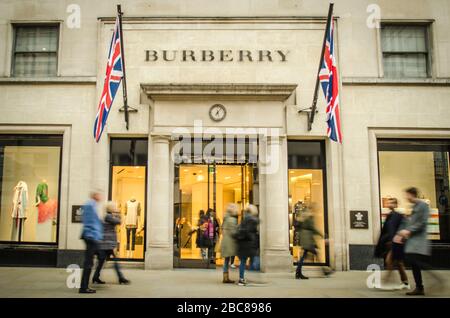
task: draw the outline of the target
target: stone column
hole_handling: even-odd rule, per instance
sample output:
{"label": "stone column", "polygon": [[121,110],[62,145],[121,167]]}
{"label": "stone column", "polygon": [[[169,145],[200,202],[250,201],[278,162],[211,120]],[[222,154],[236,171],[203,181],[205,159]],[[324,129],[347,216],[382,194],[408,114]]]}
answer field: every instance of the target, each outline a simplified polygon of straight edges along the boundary
{"label": "stone column", "polygon": [[262,249],[262,268],[264,272],[288,272],[292,270],[293,266],[293,260],[289,250],[289,232],[288,209],[288,194],[287,147],[286,138],[282,137],[271,137],[264,143],[266,156],[263,160],[271,162],[270,168],[265,168],[265,190],[261,193],[265,195],[260,199],[265,201],[265,212],[261,227],[265,230]]}
{"label": "stone column", "polygon": [[153,136],[149,142],[149,188],[148,203],[149,209],[147,215],[147,248],[145,258],[145,269],[173,269],[173,247],[171,237],[172,217],[172,211],[170,199],[170,191],[171,187],[170,180],[170,169],[171,165],[169,143],[169,136]]}

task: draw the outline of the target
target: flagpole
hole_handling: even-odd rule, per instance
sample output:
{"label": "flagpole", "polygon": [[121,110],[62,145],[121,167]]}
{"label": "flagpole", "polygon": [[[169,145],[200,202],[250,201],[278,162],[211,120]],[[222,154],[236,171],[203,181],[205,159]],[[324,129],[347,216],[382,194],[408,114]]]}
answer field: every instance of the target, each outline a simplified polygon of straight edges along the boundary
{"label": "flagpole", "polygon": [[125,62],[124,47],[124,43],[122,27],[122,17],[123,13],[121,10],[121,6],[119,3],[117,6],[117,11],[119,20],[120,40],[121,54],[122,64],[123,76],[122,80],[123,96],[124,106],[123,106],[125,118],[126,126],[127,131],[129,128],[129,116],[128,107],[127,90],[126,79]]}
{"label": "flagpole", "polygon": [[326,26],[324,34],[322,49],[320,58],[315,87],[312,104],[311,108],[311,112],[308,117],[308,131],[311,131],[312,127],[312,124],[314,120],[315,114],[317,110],[317,106],[318,92],[320,80],[319,81],[319,76],[321,68],[325,50],[326,42],[326,36],[329,29],[333,13],[333,11],[334,3],[330,3],[329,8]]}

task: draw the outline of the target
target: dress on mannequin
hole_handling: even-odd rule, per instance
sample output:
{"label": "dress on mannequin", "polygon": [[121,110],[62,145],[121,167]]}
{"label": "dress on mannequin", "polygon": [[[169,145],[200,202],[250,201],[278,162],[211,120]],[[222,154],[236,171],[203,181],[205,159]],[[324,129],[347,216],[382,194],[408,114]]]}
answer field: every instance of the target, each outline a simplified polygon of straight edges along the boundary
{"label": "dress on mannequin", "polygon": [[19,181],[17,185],[14,187],[13,202],[13,208],[11,216],[13,218],[12,231],[12,241],[21,241],[23,234],[23,228],[24,222],[27,216],[26,211],[27,213],[28,195],[28,188],[27,184],[23,181]]}
{"label": "dress on mannequin", "polygon": [[140,202],[133,198],[126,202],[125,209],[125,222],[126,230],[127,242],[126,246],[127,254],[128,259],[133,257],[133,253],[135,249],[136,238],[136,234],[139,223],[140,211],[141,211]]}
{"label": "dress on mannequin", "polygon": [[36,232],[36,240],[43,242],[49,242],[53,241],[53,235],[52,226],[57,223],[51,221],[56,218],[57,205],[57,201],[49,198],[48,189],[48,185],[46,179],[43,179],[38,185],[36,189],[36,204],[38,211],[38,216]]}

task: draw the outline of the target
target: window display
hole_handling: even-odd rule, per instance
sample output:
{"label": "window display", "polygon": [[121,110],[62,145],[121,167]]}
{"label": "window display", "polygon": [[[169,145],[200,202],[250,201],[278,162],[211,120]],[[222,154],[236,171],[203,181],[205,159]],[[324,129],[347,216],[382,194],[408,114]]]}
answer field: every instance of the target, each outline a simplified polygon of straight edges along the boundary
{"label": "window display", "polygon": [[388,210],[384,205],[388,198],[394,197],[399,200],[399,211],[409,215],[411,207],[404,198],[403,192],[405,188],[413,186],[420,190],[420,197],[430,205],[430,214],[428,222],[428,236],[430,240],[441,242],[450,242],[450,210],[448,201],[450,196],[449,189],[449,161],[450,141],[444,140],[378,140],[378,147],[381,209],[381,221],[385,220]]}
{"label": "window display", "polygon": [[147,139],[120,139],[111,139],[111,178],[110,199],[116,203],[120,210],[121,214],[121,224],[117,228],[117,239],[118,237],[117,254],[120,259],[143,260],[145,251],[145,221],[146,195],[147,159],[148,143]]}
{"label": "window display", "polygon": [[144,214],[142,208],[145,204],[145,185],[146,167],[134,166],[114,166],[112,171],[113,175],[112,186],[112,199],[120,209],[121,213],[121,225],[117,227],[117,236],[119,241],[118,248],[118,255],[120,258],[135,259],[142,259],[144,256],[144,238],[145,230]]}
{"label": "window display", "polygon": [[325,198],[324,173],[325,161],[322,142],[317,141],[288,141],[288,156],[289,216],[289,235],[290,249],[296,263],[303,251],[301,246],[300,233],[295,226],[306,218],[312,218],[314,225],[316,231],[322,235],[315,235],[315,243],[317,247],[317,255],[306,260],[305,263],[318,264],[324,264],[328,263],[328,247],[325,243],[324,239],[327,234],[327,228]]}
{"label": "window display", "polygon": [[57,243],[58,208],[60,163],[62,140],[62,136],[0,135],[0,179],[1,183],[0,192],[0,241],[32,243]]}

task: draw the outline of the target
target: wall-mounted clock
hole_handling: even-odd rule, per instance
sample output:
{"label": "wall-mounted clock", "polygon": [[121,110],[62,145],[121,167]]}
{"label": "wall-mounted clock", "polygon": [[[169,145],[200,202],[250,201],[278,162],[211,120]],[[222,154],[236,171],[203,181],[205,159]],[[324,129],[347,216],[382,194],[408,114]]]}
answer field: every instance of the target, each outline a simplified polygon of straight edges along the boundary
{"label": "wall-mounted clock", "polygon": [[215,104],[211,106],[209,110],[209,115],[212,121],[219,122],[223,120],[226,116],[227,112],[225,106],[224,106],[221,104]]}

